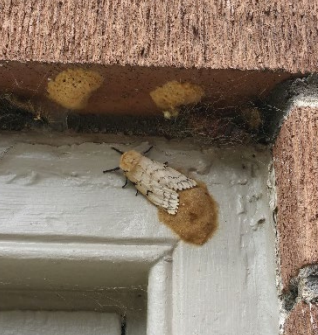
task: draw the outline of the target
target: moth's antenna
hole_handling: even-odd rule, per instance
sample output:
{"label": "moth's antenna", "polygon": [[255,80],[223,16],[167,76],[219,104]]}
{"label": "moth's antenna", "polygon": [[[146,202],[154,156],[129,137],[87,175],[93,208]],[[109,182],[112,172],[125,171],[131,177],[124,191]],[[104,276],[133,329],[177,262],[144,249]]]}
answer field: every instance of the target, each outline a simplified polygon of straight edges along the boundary
{"label": "moth's antenna", "polygon": [[103,173],[106,173],[120,170],[120,167],[115,167],[117,168],[107,169],[109,170],[104,170]]}
{"label": "moth's antenna", "polygon": [[153,147],[154,146],[150,146],[147,150],[143,152],[144,155],[148,153]]}
{"label": "moth's antenna", "polygon": [[117,152],[121,154],[124,154],[124,152],[114,147],[112,147],[110,148]]}

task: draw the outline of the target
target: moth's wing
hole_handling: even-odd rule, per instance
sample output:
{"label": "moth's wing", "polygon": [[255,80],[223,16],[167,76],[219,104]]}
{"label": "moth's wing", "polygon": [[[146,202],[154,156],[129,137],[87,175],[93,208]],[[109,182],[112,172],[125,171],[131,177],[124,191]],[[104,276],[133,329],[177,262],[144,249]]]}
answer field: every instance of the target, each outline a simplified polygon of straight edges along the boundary
{"label": "moth's wing", "polygon": [[155,181],[153,181],[149,184],[146,184],[141,181],[134,185],[139,192],[148,198],[148,200],[157,206],[164,208],[169,214],[176,214],[178,209],[179,203],[179,196],[177,192],[162,185]]}
{"label": "moth's wing", "polygon": [[179,194],[175,191],[187,189],[196,186],[196,182],[177,171],[164,164],[155,161],[143,156],[133,170],[124,173],[131,182],[133,182],[138,191],[144,195],[153,203],[158,206],[165,208],[169,214],[176,214],[179,204]]}
{"label": "moth's wing", "polygon": [[152,168],[148,172],[152,179],[156,181],[161,185],[165,185],[165,186],[174,190],[183,190],[191,188],[197,185],[196,181],[186,176],[174,169],[162,163],[150,160],[151,164],[150,167]]}

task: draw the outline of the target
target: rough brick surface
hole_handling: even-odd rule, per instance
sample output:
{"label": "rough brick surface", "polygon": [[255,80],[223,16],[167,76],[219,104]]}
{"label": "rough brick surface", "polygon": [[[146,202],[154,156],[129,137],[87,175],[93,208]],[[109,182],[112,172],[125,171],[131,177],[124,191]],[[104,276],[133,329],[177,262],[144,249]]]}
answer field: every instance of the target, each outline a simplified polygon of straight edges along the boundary
{"label": "rough brick surface", "polygon": [[274,160],[277,183],[278,213],[277,222],[277,226],[279,237],[279,247],[281,266],[281,271],[284,290],[288,289],[290,279],[297,274],[299,269],[305,265],[318,263],[318,158],[317,136],[318,132],[318,108],[303,107],[293,108],[288,118],[283,125],[274,148]]}
{"label": "rough brick surface", "polygon": [[70,0],[56,1],[50,0],[10,1],[0,0],[0,60],[7,60],[76,63],[86,63],[155,66],[199,67],[218,69],[282,69],[292,72],[308,72],[317,71],[318,67],[317,57],[318,51],[317,15],[318,2],[309,0],[290,1],[284,0],[271,2],[254,0],[243,1],[239,0],[225,1],[197,0],[164,0],[160,1],[138,0]]}
{"label": "rough brick surface", "polygon": [[298,302],[295,306],[289,315],[285,323],[284,330],[284,335],[318,335],[318,306],[314,304],[306,304],[302,302]]}

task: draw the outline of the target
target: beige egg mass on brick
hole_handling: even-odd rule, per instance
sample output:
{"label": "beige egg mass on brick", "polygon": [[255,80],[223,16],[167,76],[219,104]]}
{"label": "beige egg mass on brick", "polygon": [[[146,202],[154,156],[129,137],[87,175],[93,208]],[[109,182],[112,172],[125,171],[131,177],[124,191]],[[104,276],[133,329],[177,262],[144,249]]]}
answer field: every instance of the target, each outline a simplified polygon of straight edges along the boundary
{"label": "beige egg mass on brick", "polygon": [[103,82],[103,77],[97,72],[91,70],[87,70],[80,68],[74,69],[68,69],[59,73],[54,80],[50,81],[47,87],[48,97],[52,100],[64,107],[70,109],[76,110],[81,109],[86,107],[88,100],[92,93],[100,87]]}
{"label": "beige egg mass on brick", "polygon": [[157,88],[149,93],[156,106],[162,110],[166,118],[169,118],[178,116],[179,111],[178,107],[186,105],[198,103],[204,95],[204,91],[199,85],[193,84],[189,82],[181,83],[177,81],[169,81],[162,86]]}

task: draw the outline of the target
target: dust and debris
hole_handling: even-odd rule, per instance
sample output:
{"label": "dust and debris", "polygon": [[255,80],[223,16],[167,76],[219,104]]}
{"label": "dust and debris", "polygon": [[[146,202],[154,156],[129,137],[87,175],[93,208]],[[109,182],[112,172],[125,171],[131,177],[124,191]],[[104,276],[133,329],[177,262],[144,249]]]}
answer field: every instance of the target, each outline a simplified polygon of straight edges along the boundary
{"label": "dust and debris", "polygon": [[199,182],[197,187],[179,192],[179,207],[176,215],[171,215],[162,209],[158,209],[158,214],[159,220],[165,224],[175,232],[184,241],[197,245],[202,245],[216,232],[218,225],[218,206],[216,202],[209,193],[206,185]]}
{"label": "dust and debris", "polygon": [[3,94],[0,98],[0,130],[5,130],[18,131],[23,129],[44,127],[48,125],[48,119],[38,110],[33,105],[30,100],[20,98],[19,100],[14,94]]}
{"label": "dust and debris", "polygon": [[258,141],[256,136],[251,136],[237,117],[234,111],[228,112],[226,118],[224,117],[225,111],[220,112],[212,110],[206,105],[201,103],[194,106],[182,106],[180,114],[177,119],[173,118],[170,120],[166,119],[161,116],[131,116],[101,115],[90,115],[70,113],[67,118],[67,128],[82,133],[98,133],[119,134],[131,136],[159,136],[168,139],[179,139],[190,138],[203,144],[209,144],[214,143],[220,145],[247,144]]}
{"label": "dust and debris", "polygon": [[[82,114],[55,104],[48,99],[36,101],[36,97],[26,99],[10,94],[3,94],[0,98],[0,130],[18,130],[38,128],[55,131],[68,131],[80,133],[90,133],[111,134],[133,136],[157,136],[169,139],[178,139],[191,138],[196,142],[203,144],[230,145],[258,143],[266,144],[268,138],[264,130],[264,123],[257,129],[251,129],[241,114],[234,109],[219,110],[214,108],[211,104],[203,102],[197,104],[177,107],[180,112],[178,118],[174,117],[173,110],[166,111],[165,118],[160,115],[137,116],[129,115],[120,115]],[[85,99],[75,103],[82,104],[87,97],[86,92],[80,99]],[[71,100],[76,99],[75,94]]]}
{"label": "dust and debris", "polygon": [[164,111],[163,110],[163,114],[164,118],[170,120],[170,119],[178,117],[179,113],[179,110],[177,109],[173,109]]}
{"label": "dust and debris", "polygon": [[203,138],[214,138],[220,143],[225,143],[229,144],[234,143],[247,143],[255,137],[253,132],[249,132],[245,125],[243,120],[237,115],[236,111],[232,110],[211,110],[208,105],[201,104],[201,106],[196,106],[192,109],[192,113],[188,113],[187,122],[187,129],[191,129],[192,133]]}
{"label": "dust and debris", "polygon": [[257,130],[262,124],[262,119],[260,110],[256,107],[253,107],[249,108],[245,108],[241,111],[243,118],[246,122],[248,126],[251,130]]}
{"label": "dust and debris", "polygon": [[88,100],[92,93],[100,87],[103,82],[103,78],[98,72],[81,68],[74,69],[68,69],[63,71],[59,73],[53,81],[48,82],[47,88],[48,96],[49,98],[64,107],[69,109],[76,110],[86,107]]}

